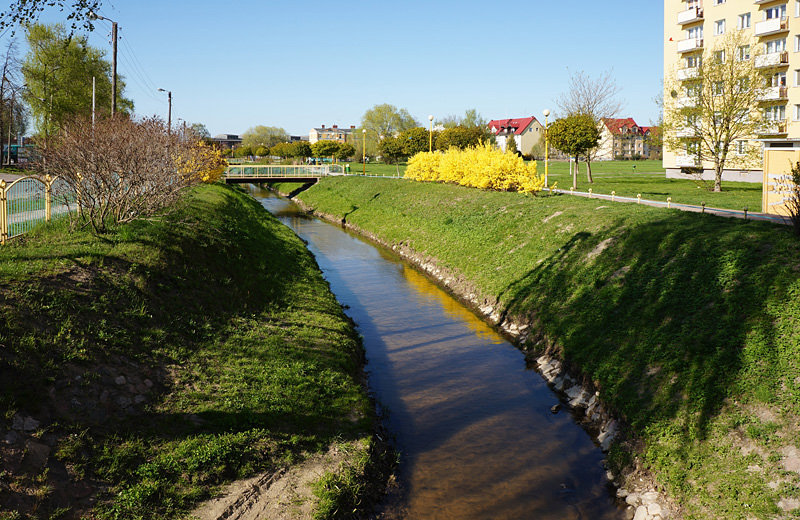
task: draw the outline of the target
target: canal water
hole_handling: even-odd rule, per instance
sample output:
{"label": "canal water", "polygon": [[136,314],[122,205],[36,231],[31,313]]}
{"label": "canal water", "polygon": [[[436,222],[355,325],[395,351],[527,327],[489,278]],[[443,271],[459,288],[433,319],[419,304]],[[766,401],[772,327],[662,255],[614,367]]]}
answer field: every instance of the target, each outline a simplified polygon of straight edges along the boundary
{"label": "canal water", "polygon": [[295,204],[258,189],[260,202],[308,243],[332,289],[364,337],[369,385],[387,415],[386,428],[393,434],[401,456],[398,496],[387,504],[383,518],[434,519],[624,519],[624,511],[616,504],[602,464],[603,454],[567,412],[552,414],[549,409],[558,401],[537,372],[527,369],[523,354],[463,306],[401,260],[334,225],[306,216]]}

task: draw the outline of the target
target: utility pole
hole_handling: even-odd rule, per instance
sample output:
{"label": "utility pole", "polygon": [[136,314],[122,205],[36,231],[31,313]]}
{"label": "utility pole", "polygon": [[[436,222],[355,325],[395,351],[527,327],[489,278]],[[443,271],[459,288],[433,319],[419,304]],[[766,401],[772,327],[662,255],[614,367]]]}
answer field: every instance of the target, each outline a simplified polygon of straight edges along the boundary
{"label": "utility pole", "polygon": [[111,111],[112,119],[116,113],[117,101],[117,60],[118,26],[117,22],[102,16],[98,15],[91,10],[88,15],[89,19],[94,20],[100,19],[108,21],[112,23],[112,82]]}
{"label": "utility pole", "polygon": [[172,95],[171,91],[168,91],[162,88],[159,88],[158,91],[161,92],[167,92],[168,96],[168,134],[171,135],[171,117],[172,99]]}

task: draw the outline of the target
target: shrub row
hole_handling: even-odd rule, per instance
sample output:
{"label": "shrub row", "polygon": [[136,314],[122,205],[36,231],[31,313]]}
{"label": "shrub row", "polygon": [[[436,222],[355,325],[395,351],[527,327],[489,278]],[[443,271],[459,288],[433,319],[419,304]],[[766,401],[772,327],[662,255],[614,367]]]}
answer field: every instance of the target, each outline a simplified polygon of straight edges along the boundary
{"label": "shrub row", "polygon": [[452,183],[487,190],[533,192],[540,191],[544,186],[544,178],[537,175],[536,163],[526,163],[517,155],[504,152],[488,144],[462,149],[452,148],[445,152],[422,152],[415,155],[410,159],[404,177],[415,180]]}

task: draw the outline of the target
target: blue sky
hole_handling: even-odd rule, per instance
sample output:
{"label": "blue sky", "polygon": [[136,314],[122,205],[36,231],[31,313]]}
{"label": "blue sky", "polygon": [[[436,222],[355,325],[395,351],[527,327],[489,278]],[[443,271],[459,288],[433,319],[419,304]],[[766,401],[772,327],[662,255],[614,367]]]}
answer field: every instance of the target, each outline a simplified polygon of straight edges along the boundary
{"label": "blue sky", "polygon": [[[256,125],[278,126],[297,136],[321,125],[357,125],[366,109],[385,102],[406,109],[421,122],[474,108],[486,119],[535,116],[541,120],[543,108],[555,109],[555,100],[567,87],[570,74],[581,70],[594,77],[610,70],[621,88],[623,113],[645,126],[656,119],[658,111],[653,99],[660,91],[663,72],[663,4],[653,0],[551,1],[537,0],[492,3],[467,0],[317,2],[313,1],[273,2],[244,0],[175,2],[146,0],[105,0],[99,13],[118,22],[120,29],[118,70],[127,81],[126,95],[134,100],[137,115],[167,115],[166,95],[155,90],[159,87],[173,91],[173,121],[203,122],[212,134],[241,133]],[[101,21],[89,38],[93,46],[110,49],[110,24]],[[59,21],[59,11],[48,11],[41,21]]]}

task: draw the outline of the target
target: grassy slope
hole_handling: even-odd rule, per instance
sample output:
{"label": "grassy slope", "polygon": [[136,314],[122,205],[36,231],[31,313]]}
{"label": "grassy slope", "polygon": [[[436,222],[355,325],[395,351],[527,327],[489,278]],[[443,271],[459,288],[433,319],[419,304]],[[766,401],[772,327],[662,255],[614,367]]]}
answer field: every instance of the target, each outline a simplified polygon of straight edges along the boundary
{"label": "grassy slope", "polygon": [[[800,247],[788,228],[654,208],[567,197],[534,197],[396,180],[341,178],[324,180],[298,197],[320,211],[337,215],[393,244],[402,242],[464,276],[491,302],[496,296],[504,310],[534,322],[568,360],[598,384],[601,394],[644,441],[640,459],[685,507],[687,518],[774,518],[781,498],[786,510],[794,506],[788,499],[800,498],[800,475],[790,471],[792,450],[800,447]],[[626,465],[627,453],[619,447],[612,450],[612,461]]]}
{"label": "grassy slope", "polygon": [[[172,518],[181,516],[219,484],[299,460],[304,452],[324,451],[333,441],[370,445],[371,407],[360,384],[361,352],[358,339],[302,242],[249,197],[224,186],[204,186],[194,191],[180,210],[166,218],[134,222],[101,239],[84,233],[66,233],[64,222],[39,229],[28,237],[0,249],[0,405],[7,420],[16,412],[43,419],[37,438],[54,446],[49,466],[64,464],[70,481],[108,488],[95,512],[104,518]],[[18,510],[43,516],[78,504],[78,500],[59,500],[59,492],[74,493],[72,486],[34,468],[3,472],[0,487],[0,511]],[[125,412],[98,394],[118,391],[113,378],[120,373],[157,382],[137,413]],[[362,450],[353,452],[354,463],[363,469]],[[77,406],[64,405],[71,397]]]}

